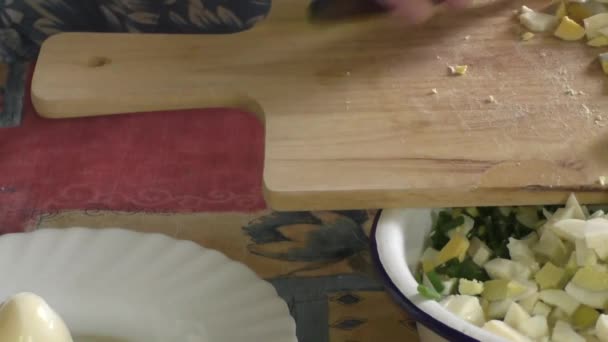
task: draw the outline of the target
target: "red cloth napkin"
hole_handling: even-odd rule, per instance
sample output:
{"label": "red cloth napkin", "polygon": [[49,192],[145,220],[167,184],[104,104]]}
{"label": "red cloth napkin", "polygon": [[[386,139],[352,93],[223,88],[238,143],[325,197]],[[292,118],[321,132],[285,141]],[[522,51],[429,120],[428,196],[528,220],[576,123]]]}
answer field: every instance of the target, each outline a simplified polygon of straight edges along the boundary
{"label": "red cloth napkin", "polygon": [[265,208],[261,187],[263,160],[263,125],[251,114],[230,110],[197,110],[121,115],[78,119],[50,120],[37,117],[27,93],[23,121],[21,127],[0,129],[0,231],[5,232],[22,230],[26,221],[45,213],[71,209],[91,209],[168,212],[253,211]]}

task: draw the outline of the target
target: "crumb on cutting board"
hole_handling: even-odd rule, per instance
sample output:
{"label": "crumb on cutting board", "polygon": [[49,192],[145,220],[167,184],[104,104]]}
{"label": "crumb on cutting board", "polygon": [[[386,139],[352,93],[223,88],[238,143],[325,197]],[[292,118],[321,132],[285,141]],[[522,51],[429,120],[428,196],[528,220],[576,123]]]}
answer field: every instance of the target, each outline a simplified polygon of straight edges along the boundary
{"label": "crumb on cutting board", "polygon": [[586,94],[582,91],[578,91],[573,89],[568,85],[566,85],[566,87],[564,91],[564,94],[571,96],[575,96],[584,95]]}
{"label": "crumb on cutting board", "polygon": [[455,66],[448,66],[448,68],[450,75],[454,75],[459,76],[465,75],[468,69],[468,65],[457,65]]}
{"label": "crumb on cutting board", "polygon": [[521,40],[524,41],[528,41],[532,39],[535,35],[534,33],[527,31],[522,34],[521,35]]}
{"label": "crumb on cutting board", "polygon": [[584,104],[582,104],[582,106],[584,110],[585,114],[589,115],[589,114],[593,113],[592,112],[588,106]]}

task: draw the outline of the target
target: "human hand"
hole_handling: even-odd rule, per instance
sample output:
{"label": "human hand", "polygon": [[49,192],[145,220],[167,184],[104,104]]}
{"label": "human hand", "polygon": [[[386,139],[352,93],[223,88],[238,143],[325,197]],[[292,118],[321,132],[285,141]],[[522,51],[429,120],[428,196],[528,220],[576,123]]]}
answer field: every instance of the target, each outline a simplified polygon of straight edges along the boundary
{"label": "human hand", "polygon": [[404,19],[412,23],[419,23],[427,20],[434,14],[437,4],[443,3],[450,8],[463,8],[469,5],[472,0],[378,0],[382,4],[391,9],[395,15]]}

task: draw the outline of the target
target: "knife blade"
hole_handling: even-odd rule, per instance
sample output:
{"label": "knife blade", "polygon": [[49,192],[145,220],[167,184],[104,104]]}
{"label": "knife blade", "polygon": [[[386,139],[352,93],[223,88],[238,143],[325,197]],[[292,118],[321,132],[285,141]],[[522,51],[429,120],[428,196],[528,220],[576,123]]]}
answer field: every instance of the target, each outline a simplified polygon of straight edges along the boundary
{"label": "knife blade", "polygon": [[[378,0],[312,0],[312,1],[308,8],[308,16],[311,21],[331,22],[335,21],[337,22],[350,19],[355,19],[384,14],[390,11],[388,7],[381,5]],[[446,0],[432,0],[433,3],[438,5],[444,2]]]}

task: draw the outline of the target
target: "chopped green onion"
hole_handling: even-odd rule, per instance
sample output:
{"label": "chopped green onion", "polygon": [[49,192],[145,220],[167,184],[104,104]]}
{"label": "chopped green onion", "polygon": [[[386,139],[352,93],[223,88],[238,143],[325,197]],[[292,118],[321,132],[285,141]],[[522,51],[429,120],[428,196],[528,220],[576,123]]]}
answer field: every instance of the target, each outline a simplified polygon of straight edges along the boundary
{"label": "chopped green onion", "polygon": [[469,207],[465,209],[465,212],[469,215],[474,218],[479,216],[480,214],[477,208],[475,207]]}
{"label": "chopped green onion", "polygon": [[419,294],[428,299],[434,300],[438,300],[442,298],[441,294],[436,291],[435,289],[431,288],[428,287],[421,284],[417,287]]}
{"label": "chopped green onion", "polygon": [[442,293],[445,289],[445,287],[439,275],[434,271],[429,271],[431,272],[426,273],[426,275],[433,287],[437,292]]}
{"label": "chopped green onion", "polygon": [[451,214],[445,211],[439,213],[436,223],[432,231],[430,238],[432,247],[440,251],[449,241],[448,232],[464,224],[464,217],[460,216],[453,218]]}

